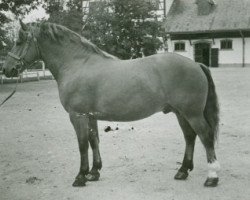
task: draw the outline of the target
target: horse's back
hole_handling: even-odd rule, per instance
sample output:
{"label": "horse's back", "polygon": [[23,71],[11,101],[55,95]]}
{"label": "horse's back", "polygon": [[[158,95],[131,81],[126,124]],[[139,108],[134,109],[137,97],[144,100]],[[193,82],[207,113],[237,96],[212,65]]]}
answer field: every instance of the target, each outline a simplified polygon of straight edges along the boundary
{"label": "horse's back", "polygon": [[[199,64],[190,59],[180,55],[173,53],[165,53],[161,54],[158,54],[140,59],[135,59],[135,61],[131,61],[130,66],[132,71],[139,72],[143,75],[147,74],[149,76],[151,75],[155,77],[162,86],[165,91],[169,92],[170,90],[173,91],[180,89],[181,90],[185,88],[185,89],[200,90],[199,86],[203,88],[206,84],[207,87],[207,79],[204,73]],[[148,81],[151,82],[150,78]],[[196,84],[199,83],[199,85]]]}

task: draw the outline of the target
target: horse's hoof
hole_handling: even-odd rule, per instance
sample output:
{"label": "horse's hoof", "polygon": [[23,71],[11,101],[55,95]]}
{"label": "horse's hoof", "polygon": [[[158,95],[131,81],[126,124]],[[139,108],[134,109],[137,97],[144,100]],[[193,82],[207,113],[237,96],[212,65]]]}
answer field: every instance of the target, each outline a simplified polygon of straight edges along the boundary
{"label": "horse's hoof", "polygon": [[188,176],[188,172],[184,172],[179,170],[175,176],[174,179],[179,180],[185,180]]}
{"label": "horse's hoof", "polygon": [[74,187],[81,187],[86,186],[87,179],[83,176],[81,175],[82,176],[77,176],[77,177],[72,185]]}
{"label": "horse's hoof", "polygon": [[218,177],[214,178],[207,178],[207,179],[204,184],[204,186],[209,187],[216,187],[218,185],[219,179]]}
{"label": "horse's hoof", "polygon": [[88,181],[98,181],[100,176],[100,173],[99,172],[91,173],[91,172],[85,176]]}

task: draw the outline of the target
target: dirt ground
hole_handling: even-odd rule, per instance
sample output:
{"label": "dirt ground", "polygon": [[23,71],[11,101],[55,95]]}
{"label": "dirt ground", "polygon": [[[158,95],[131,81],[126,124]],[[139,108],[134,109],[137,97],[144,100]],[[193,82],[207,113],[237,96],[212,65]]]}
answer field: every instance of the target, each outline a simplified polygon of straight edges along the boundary
{"label": "dirt ground", "polygon": [[[204,188],[203,183],[206,179],[207,171],[205,152],[199,140],[196,143],[194,163],[195,167],[186,181],[177,181],[173,178],[182,160],[185,146],[183,136],[175,116],[171,114],[166,115],[159,113],[140,121],[125,123],[100,122],[99,126],[101,142],[100,146],[103,163],[100,181],[88,183],[85,188],[75,188],[71,186],[79,168],[79,155],[76,137],[67,115],[60,104],[55,81],[49,80],[45,81],[24,83],[18,85],[18,91],[0,110],[0,200],[76,200],[80,199],[91,200],[109,200],[113,199],[120,200],[188,200],[245,200],[250,199],[250,100],[250,68],[226,68],[212,69],[220,102],[221,110],[220,135],[217,147],[217,155],[222,167],[219,174],[220,182],[217,188]],[[0,102],[14,89],[14,84],[0,85]],[[104,132],[104,127],[109,125],[113,128],[119,127],[118,131]]]}

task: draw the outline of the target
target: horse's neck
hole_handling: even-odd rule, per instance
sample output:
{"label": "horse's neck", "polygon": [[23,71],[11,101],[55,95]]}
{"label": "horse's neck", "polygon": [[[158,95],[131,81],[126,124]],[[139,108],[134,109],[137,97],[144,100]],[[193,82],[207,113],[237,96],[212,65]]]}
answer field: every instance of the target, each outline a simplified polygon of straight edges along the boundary
{"label": "horse's neck", "polygon": [[56,80],[60,79],[64,72],[67,72],[74,69],[74,64],[77,60],[81,62],[79,63],[86,63],[84,64],[86,65],[82,64],[81,68],[87,67],[87,62],[90,58],[91,57],[102,57],[98,55],[93,55],[87,52],[87,50],[84,50],[81,46],[74,43],[69,43],[57,44],[49,41],[45,41],[47,42],[44,42],[39,45],[40,47],[42,59],[45,63],[47,68],[51,71]]}

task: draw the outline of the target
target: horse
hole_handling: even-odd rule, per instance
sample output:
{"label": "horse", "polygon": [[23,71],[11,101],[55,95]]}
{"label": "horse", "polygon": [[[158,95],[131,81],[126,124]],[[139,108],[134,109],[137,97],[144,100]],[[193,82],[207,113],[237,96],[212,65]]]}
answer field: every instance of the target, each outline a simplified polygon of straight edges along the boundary
{"label": "horse", "polygon": [[[182,164],[174,177],[177,180],[185,180],[193,169],[193,158],[195,141],[197,134],[206,150],[208,173],[204,186],[211,187],[217,186],[219,180],[217,172],[221,169],[214,148],[218,133],[219,117],[219,109],[218,100],[214,83],[210,71],[206,66],[174,53],[164,53],[136,59],[122,60],[103,51],[83,37],[63,26],[47,22],[25,24],[20,20],[21,27],[16,41],[11,51],[9,52],[3,67],[4,74],[8,77],[18,76],[23,70],[30,67],[32,63],[38,60],[42,60],[53,75],[57,83],[61,103],[68,114],[77,136],[81,160],[79,172],[74,181],[72,186],[85,186],[87,181],[95,181],[99,180],[102,163],[99,148],[98,120],[127,122],[142,119],[158,112],[168,113],[173,112],[176,116],[185,138],[186,147]],[[93,152],[93,164],[90,171],[88,156],[89,143]]]}

